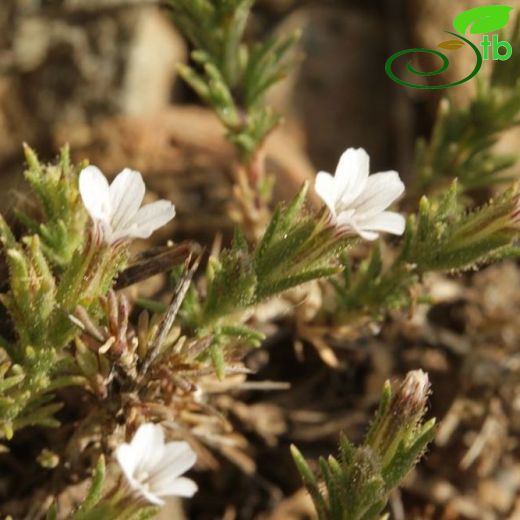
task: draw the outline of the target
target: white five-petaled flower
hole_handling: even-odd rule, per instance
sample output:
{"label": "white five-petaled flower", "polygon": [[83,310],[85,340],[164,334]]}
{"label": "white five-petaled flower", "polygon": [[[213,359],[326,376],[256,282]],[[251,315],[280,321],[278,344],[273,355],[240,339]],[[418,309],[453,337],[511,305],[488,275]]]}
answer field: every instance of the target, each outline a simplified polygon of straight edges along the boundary
{"label": "white five-petaled flower", "polygon": [[134,238],[148,238],[154,231],[168,222],[175,216],[175,209],[172,203],[166,200],[160,200],[141,207],[145,192],[145,185],[140,173],[129,169],[125,169],[119,173],[110,185],[101,171],[96,166],[89,166],[80,171],[79,182],[79,189],[85,208],[101,231],[105,242],[111,244],[117,241]]}
{"label": "white five-petaled flower", "polygon": [[115,456],[131,488],[151,503],[160,506],[165,504],[163,497],[171,496],[192,497],[197,490],[197,485],[190,479],[180,476],[195,464],[196,455],[187,442],[182,441],[165,443],[163,428],[159,425],[147,423],[140,426],[129,444],[125,442],[116,448]]}
{"label": "white five-petaled flower", "polygon": [[317,193],[326,204],[336,225],[358,234],[365,240],[374,240],[379,237],[379,232],[386,232],[398,235],[403,234],[405,227],[405,220],[403,216],[395,212],[385,211],[404,191],[404,185],[395,171],[383,172],[369,175],[369,157],[364,149],[349,148],[342,154],[334,176],[324,172],[318,172],[316,179],[315,188]]}

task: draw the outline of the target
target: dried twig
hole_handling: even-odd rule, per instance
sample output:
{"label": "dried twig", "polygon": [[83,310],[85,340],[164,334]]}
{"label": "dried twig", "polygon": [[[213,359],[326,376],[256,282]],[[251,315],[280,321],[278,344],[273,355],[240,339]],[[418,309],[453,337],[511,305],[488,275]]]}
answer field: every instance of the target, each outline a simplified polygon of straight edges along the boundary
{"label": "dried twig", "polygon": [[199,266],[201,258],[200,254],[196,257],[190,268],[189,266],[193,256],[190,254],[185,263],[185,270],[179,280],[176,287],[170,304],[167,311],[164,316],[151,343],[145,358],[141,366],[141,376],[144,376],[157,357],[181,306],[194,274]]}
{"label": "dried twig", "polygon": [[173,247],[160,248],[155,254],[143,256],[136,262],[131,265],[120,274],[115,285],[115,289],[119,290],[161,273],[172,269],[172,267],[180,265],[191,255],[200,253],[201,248],[196,242],[187,241]]}

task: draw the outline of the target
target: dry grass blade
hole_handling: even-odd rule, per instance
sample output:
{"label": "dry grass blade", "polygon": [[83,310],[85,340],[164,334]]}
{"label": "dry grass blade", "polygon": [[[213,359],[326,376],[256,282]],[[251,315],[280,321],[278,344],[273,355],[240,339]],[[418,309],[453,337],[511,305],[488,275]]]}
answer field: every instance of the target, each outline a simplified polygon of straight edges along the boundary
{"label": "dry grass blade", "polygon": [[181,306],[194,274],[199,266],[201,258],[201,254],[197,255],[192,264],[192,255],[190,254],[185,262],[185,269],[177,284],[170,304],[160,324],[154,337],[151,342],[149,349],[143,362],[140,371],[142,376],[144,376],[157,357],[170,329]]}
{"label": "dry grass blade", "polygon": [[157,248],[152,255],[147,254],[131,265],[119,275],[115,285],[115,290],[120,290],[158,274],[170,270],[174,267],[183,264],[192,254],[200,254],[201,248],[196,242],[187,241],[173,247]]}

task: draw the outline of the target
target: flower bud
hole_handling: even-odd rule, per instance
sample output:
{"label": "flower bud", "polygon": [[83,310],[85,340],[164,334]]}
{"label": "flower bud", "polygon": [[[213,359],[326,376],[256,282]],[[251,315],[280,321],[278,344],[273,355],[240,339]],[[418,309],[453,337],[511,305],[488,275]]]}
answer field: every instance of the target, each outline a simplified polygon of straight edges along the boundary
{"label": "flower bud", "polygon": [[422,370],[416,370],[408,373],[392,397],[389,383],[386,384],[384,392],[387,396],[382,401],[375,421],[367,437],[367,442],[380,456],[384,466],[392,459],[401,442],[407,444],[412,440],[420,425],[427,408],[427,400],[430,389],[429,376]]}

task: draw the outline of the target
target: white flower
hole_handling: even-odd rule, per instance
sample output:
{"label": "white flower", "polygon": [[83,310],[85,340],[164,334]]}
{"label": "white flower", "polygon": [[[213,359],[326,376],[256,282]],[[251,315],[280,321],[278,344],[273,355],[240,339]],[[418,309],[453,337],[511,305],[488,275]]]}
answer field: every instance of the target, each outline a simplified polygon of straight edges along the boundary
{"label": "white flower", "polygon": [[104,241],[109,244],[121,240],[133,238],[148,238],[154,231],[168,222],[175,216],[175,208],[171,202],[164,200],[160,200],[141,207],[145,192],[145,185],[140,173],[126,168],[118,174],[110,186],[106,178],[96,166],[89,166],[80,171],[79,182],[79,190],[86,209],[94,221],[101,229]]}
{"label": "white flower", "polygon": [[339,226],[351,230],[366,240],[375,240],[379,236],[378,232],[385,232],[400,235],[405,231],[405,218],[396,212],[385,211],[404,191],[404,185],[395,171],[377,173],[369,176],[369,157],[364,149],[349,148],[342,154],[334,176],[324,172],[319,172],[316,177],[315,190],[328,207],[335,223]]}
{"label": "white flower", "polygon": [[165,444],[163,428],[159,425],[147,423],[139,427],[130,444],[124,442],[116,449],[115,456],[122,470],[132,489],[136,491],[153,504],[161,506],[165,504],[162,497],[173,496],[191,497],[197,490],[197,485],[191,479],[180,476],[195,464],[196,455],[187,442],[170,442]]}

